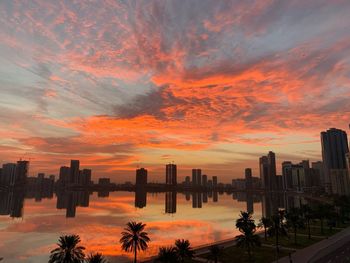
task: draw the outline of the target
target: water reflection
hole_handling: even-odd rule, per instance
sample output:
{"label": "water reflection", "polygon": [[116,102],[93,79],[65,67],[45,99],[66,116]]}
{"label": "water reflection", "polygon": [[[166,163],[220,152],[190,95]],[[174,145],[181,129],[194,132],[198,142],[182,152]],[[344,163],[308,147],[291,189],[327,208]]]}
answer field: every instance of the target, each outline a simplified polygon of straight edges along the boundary
{"label": "water reflection", "polygon": [[[298,207],[307,201],[302,197],[280,194],[265,194],[246,192],[181,192],[171,191],[163,193],[152,193],[140,188],[133,192],[114,192],[102,191],[93,193],[86,191],[55,191],[49,187],[42,185],[25,189],[17,189],[12,191],[0,192],[0,232],[6,241],[0,244],[0,250],[5,252],[3,256],[10,258],[18,254],[18,257],[5,262],[47,262],[48,253],[57,240],[59,234],[66,234],[77,233],[81,235],[84,245],[92,252],[101,252],[107,256],[111,262],[124,262],[129,255],[122,252],[118,245],[119,236],[126,222],[132,220],[146,222],[152,239],[152,243],[149,251],[140,257],[145,257],[156,252],[159,246],[171,244],[175,238],[189,238],[194,246],[236,236],[234,222],[240,211],[246,210],[254,212],[254,217],[257,221],[262,215],[267,216],[273,213],[279,208]],[[8,217],[23,218],[22,220],[12,220]],[[18,242],[18,247],[12,244]],[[27,256],[22,258],[23,253]]]}

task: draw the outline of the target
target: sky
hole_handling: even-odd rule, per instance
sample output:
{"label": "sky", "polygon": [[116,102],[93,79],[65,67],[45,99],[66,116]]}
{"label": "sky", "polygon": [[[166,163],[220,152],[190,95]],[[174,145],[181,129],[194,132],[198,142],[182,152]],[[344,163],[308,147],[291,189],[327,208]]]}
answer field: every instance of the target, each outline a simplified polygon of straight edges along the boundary
{"label": "sky", "polygon": [[146,167],[149,172],[149,181],[164,182],[164,164],[171,162],[178,164],[180,179],[189,174],[191,168],[200,168],[208,175],[219,175],[222,182],[243,176],[244,168],[251,167],[254,175],[258,176],[258,158],[270,150],[275,151],[278,164],[285,160],[298,161],[304,159],[321,160],[320,131],[333,127],[347,130],[350,122],[350,4],[349,0],[269,1],[198,0],[72,1],[1,0],[0,7],[0,163],[13,162],[21,158],[31,160],[30,173],[44,172],[57,174],[60,165],[69,165],[69,159],[80,159],[82,167],[92,169],[94,178],[108,176],[114,181],[133,181],[136,167]]}

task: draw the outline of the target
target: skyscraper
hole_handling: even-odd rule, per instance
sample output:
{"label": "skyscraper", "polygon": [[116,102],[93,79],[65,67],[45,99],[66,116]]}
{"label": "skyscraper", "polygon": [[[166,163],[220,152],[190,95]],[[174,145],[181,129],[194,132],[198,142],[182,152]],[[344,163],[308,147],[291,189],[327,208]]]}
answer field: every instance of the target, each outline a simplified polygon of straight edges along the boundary
{"label": "skyscraper", "polygon": [[319,173],[320,179],[320,184],[324,189],[325,181],[324,165],[322,161],[315,161],[317,162],[312,162],[311,168],[312,167],[315,171],[316,169]]}
{"label": "skyscraper", "polygon": [[89,186],[91,182],[92,170],[90,169],[83,169],[81,174],[82,178],[81,183],[83,186]]}
{"label": "skyscraper", "polygon": [[59,176],[59,183],[61,186],[65,186],[69,184],[70,180],[70,168],[66,166],[62,166],[60,167]]}
{"label": "skyscraper", "polygon": [[193,187],[196,187],[201,186],[201,181],[202,177],[201,173],[201,169],[192,169],[192,183]]}
{"label": "skyscraper", "polygon": [[79,168],[80,164],[79,160],[71,160],[70,169],[70,178],[69,183],[72,184],[79,184],[79,175],[80,171]]}
{"label": "skyscraper", "polygon": [[245,189],[247,190],[251,190],[252,188],[252,169],[250,168],[246,168],[245,171]]}
{"label": "skyscraper", "polygon": [[29,161],[25,161],[19,160],[21,161],[17,161],[15,176],[15,184],[17,185],[21,185],[25,184],[28,176],[29,168]]}
{"label": "skyscraper", "polygon": [[[329,130],[321,132],[321,137],[322,155],[324,167],[325,177],[325,189],[327,193],[332,193],[332,181],[335,183],[340,180],[332,180],[331,177],[332,175],[337,176],[344,173],[342,172],[332,172],[332,170],[346,170],[346,162],[345,155],[349,150],[347,136],[346,132],[342,130],[334,128],[329,129]],[[334,185],[334,189],[339,189],[340,187]]]}
{"label": "skyscraper", "polygon": [[166,167],[166,184],[168,185],[172,185],[176,186],[177,184],[177,166],[174,164],[167,164]]}
{"label": "skyscraper", "polygon": [[260,157],[259,161],[260,171],[260,177],[262,182],[262,186],[265,190],[270,191],[276,190],[276,164],[275,155],[276,154],[271,151],[270,151],[267,156],[264,156]]}
{"label": "skyscraper", "polygon": [[213,176],[212,179],[212,186],[213,188],[217,188],[218,184],[218,177],[217,176]]}
{"label": "skyscraper", "polygon": [[207,175],[203,174],[205,175],[202,175],[202,185],[203,187],[207,187],[208,185],[208,180]]}
{"label": "skyscraper", "polygon": [[136,186],[145,186],[147,183],[147,177],[148,173],[146,169],[142,168],[136,170]]}
{"label": "skyscraper", "polygon": [[8,164],[3,164],[2,169],[2,178],[1,180],[3,185],[6,186],[13,186],[15,183],[15,178],[16,164],[12,163],[6,163]]}

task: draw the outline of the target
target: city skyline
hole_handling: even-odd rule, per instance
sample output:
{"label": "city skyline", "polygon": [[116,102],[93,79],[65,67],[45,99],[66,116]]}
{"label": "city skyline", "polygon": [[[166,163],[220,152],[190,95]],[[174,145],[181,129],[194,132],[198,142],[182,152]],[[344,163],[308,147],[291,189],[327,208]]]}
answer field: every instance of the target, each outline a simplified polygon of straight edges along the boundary
{"label": "city skyline", "polygon": [[284,1],[182,1],[117,1],[95,2],[31,1],[27,2],[6,0],[0,2],[0,91],[0,161],[4,163],[22,158],[31,158],[32,172],[56,173],[56,167],[73,159],[79,159],[94,171],[95,175],[112,177],[114,181],[124,181],[132,177],[137,166],[146,166],[154,178],[163,178],[163,164],[173,161],[179,165],[179,175],[195,167],[201,167],[206,173],[221,175],[226,181],[241,176],[245,167],[251,167],[254,175],[258,173],[256,159],[270,150],[278,153],[278,171],[281,159],[296,162],[301,159],[321,160],[319,131],[334,127],[347,131],[350,120],[349,47],[350,3],[346,1]]}

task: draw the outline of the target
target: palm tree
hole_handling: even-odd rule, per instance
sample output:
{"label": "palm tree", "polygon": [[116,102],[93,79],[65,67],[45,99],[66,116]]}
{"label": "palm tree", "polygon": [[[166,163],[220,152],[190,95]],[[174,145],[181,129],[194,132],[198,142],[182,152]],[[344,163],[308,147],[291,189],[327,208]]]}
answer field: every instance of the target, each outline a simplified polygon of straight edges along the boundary
{"label": "palm tree", "polygon": [[177,251],[175,247],[171,246],[167,247],[160,247],[159,250],[158,256],[156,260],[156,262],[169,263],[175,263],[179,262],[178,257]]}
{"label": "palm tree", "polygon": [[141,222],[137,223],[133,221],[127,223],[127,227],[123,229],[126,230],[120,234],[122,234],[122,239],[121,237],[120,242],[122,245],[122,249],[127,252],[134,252],[134,263],[138,262],[137,261],[137,252],[141,250],[143,251],[147,249],[148,247],[148,242],[150,242],[150,238],[148,237],[148,233],[143,231],[146,225]]}
{"label": "palm tree", "polygon": [[306,222],[308,230],[308,239],[311,239],[311,226],[310,222],[314,217],[314,213],[312,209],[309,205],[302,205],[301,207],[301,211],[304,218]]}
{"label": "palm tree", "polygon": [[98,253],[94,254],[89,255],[87,259],[86,260],[87,263],[107,263],[107,261],[103,256],[102,254]]}
{"label": "palm tree", "polygon": [[262,217],[260,220],[260,222],[258,226],[261,227],[265,228],[264,229],[264,238],[266,242],[267,239],[267,230],[271,225],[272,224],[271,219],[266,217]]}
{"label": "palm tree", "polygon": [[175,241],[175,247],[178,257],[182,263],[186,261],[184,260],[187,258],[192,259],[194,255],[194,252],[190,244],[189,240],[179,239]]}
{"label": "palm tree", "polygon": [[209,255],[209,259],[215,260],[213,261],[216,263],[217,263],[219,258],[223,256],[224,252],[224,251],[223,247],[219,247],[218,245],[213,245],[211,246],[210,246],[209,250],[210,254]]}
{"label": "palm tree", "polygon": [[241,232],[247,229],[257,228],[256,227],[255,222],[253,218],[252,219],[252,214],[251,212],[247,212],[241,211],[239,217],[236,221],[236,228],[238,228]]}
{"label": "palm tree", "polygon": [[76,263],[80,263],[84,261],[85,255],[83,251],[85,248],[77,245],[81,242],[79,235],[67,235],[65,236],[61,236],[57,244],[58,246],[57,248],[51,251],[50,260],[49,258],[49,263],[71,263],[69,262]]}
{"label": "palm tree", "polygon": [[288,234],[286,226],[284,220],[285,219],[284,212],[283,210],[279,210],[277,213],[272,216],[271,221],[272,223],[268,230],[268,234],[271,236],[275,236],[275,241],[276,251],[278,255],[279,249],[279,237],[280,235],[285,236],[289,235]]}
{"label": "palm tree", "polygon": [[316,208],[315,215],[320,221],[321,233],[323,236],[324,232],[324,221],[327,217],[329,209],[329,205],[323,204],[319,204]]}
{"label": "palm tree", "polygon": [[250,262],[252,258],[252,249],[257,246],[260,246],[261,244],[259,235],[255,234],[255,230],[257,229],[246,229],[243,234],[237,236],[236,239],[237,243],[237,247],[242,247],[246,249],[248,253],[249,259]]}
{"label": "palm tree", "polygon": [[303,227],[304,227],[304,222],[301,216],[301,213],[299,209],[295,208],[291,208],[287,213],[286,215],[287,225],[293,228],[294,234],[294,243],[297,244],[297,229]]}

